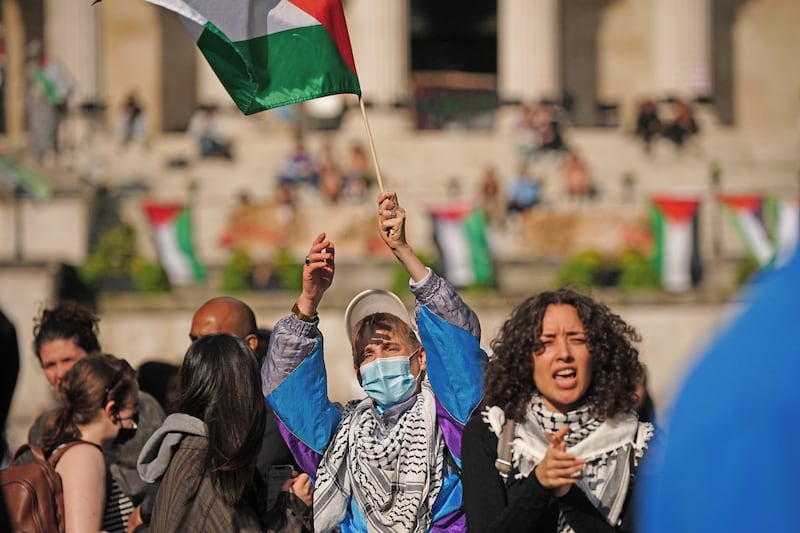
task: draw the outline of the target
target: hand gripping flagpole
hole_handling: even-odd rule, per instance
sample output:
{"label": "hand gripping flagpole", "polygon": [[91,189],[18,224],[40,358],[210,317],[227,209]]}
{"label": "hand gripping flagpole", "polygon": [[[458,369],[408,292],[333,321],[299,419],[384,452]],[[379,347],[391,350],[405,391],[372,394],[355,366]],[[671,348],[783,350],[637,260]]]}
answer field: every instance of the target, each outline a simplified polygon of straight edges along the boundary
{"label": "hand gripping flagpole", "polygon": [[384,192],[384,188],[381,175],[380,169],[377,158],[372,135],[366,113],[363,97],[359,94],[359,102],[361,111],[367,134],[369,146],[375,168],[377,181],[381,192]]}

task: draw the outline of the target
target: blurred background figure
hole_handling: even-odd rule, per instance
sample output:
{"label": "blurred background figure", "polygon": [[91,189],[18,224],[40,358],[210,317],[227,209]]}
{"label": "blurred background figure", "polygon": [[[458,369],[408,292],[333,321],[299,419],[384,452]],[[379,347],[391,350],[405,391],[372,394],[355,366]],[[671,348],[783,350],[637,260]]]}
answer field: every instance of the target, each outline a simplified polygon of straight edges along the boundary
{"label": "blurred background figure", "polygon": [[498,175],[495,168],[490,166],[485,168],[479,187],[478,207],[484,215],[486,222],[486,238],[493,257],[497,257],[499,252],[501,238],[506,222],[506,216],[507,204]]}
{"label": "blurred background figure", "polygon": [[679,149],[683,147],[687,141],[695,136],[699,133],[699,128],[695,120],[691,106],[683,100],[675,100],[673,103],[673,118],[671,122],[664,127],[663,136],[674,144]]}
{"label": "blurred background figure", "polygon": [[333,203],[337,203],[341,198],[344,191],[344,178],[336,157],[333,146],[329,141],[324,145],[323,150],[318,162],[319,180],[319,187],[321,196],[328,202]]}
{"label": "blurred background figure", "polygon": [[643,364],[644,370],[637,381],[636,392],[636,402],[634,405],[634,409],[642,422],[649,422],[656,425],[656,413],[655,406],[648,388],[648,373],[647,369]]}
{"label": "blurred background figure", "polygon": [[650,153],[653,140],[661,134],[663,127],[655,102],[651,99],[645,99],[639,105],[638,115],[636,120],[635,135],[641,139],[646,153]]}
{"label": "blurred background figure", "polygon": [[349,148],[347,160],[345,167],[344,178],[345,193],[348,198],[360,200],[367,196],[376,179],[365,148],[359,142],[353,142]]}
{"label": "blurred background figure", "polygon": [[201,105],[193,114],[190,121],[187,132],[197,143],[199,152],[202,157],[207,157],[212,158],[217,157],[229,160],[233,159],[232,147],[232,143],[224,138],[218,115],[218,109],[216,105],[211,104],[209,105]]}
{"label": "blurred background figure", "polygon": [[147,115],[137,97],[135,93],[130,93],[126,99],[119,115],[117,126],[118,137],[122,146],[127,146],[134,143],[140,143],[143,147],[147,147],[148,139],[148,120]]}
{"label": "blurred background figure", "polygon": [[29,42],[26,50],[27,58],[27,92],[26,105],[28,124],[28,135],[29,149],[38,162],[56,158],[60,153],[59,132],[61,122],[67,111],[67,104],[73,83],[65,69],[52,58],[46,55],[41,42],[36,40]]}
{"label": "blurred background figure", "polygon": [[594,182],[591,170],[587,162],[573,150],[568,149],[564,155],[561,166],[560,171],[565,192],[570,199],[593,199],[597,196],[598,192]]}
{"label": "blurred background figure", "polygon": [[513,125],[513,131],[518,159],[520,161],[528,161],[535,153],[538,144],[536,134],[533,127],[533,109],[530,105],[523,103],[517,109]]}
{"label": "blurred background figure", "polygon": [[282,167],[279,173],[279,185],[287,184],[295,187],[301,185],[310,185],[317,188],[319,181],[319,177],[316,164],[312,155],[307,150],[302,138],[297,138],[294,145],[293,150],[286,158]]}
{"label": "blurred background figure", "polygon": [[509,185],[507,209],[509,213],[521,213],[537,205],[541,202],[541,181],[533,177],[530,172],[528,165],[523,163],[520,166],[517,173]]}
{"label": "blurred background figure", "polygon": [[167,415],[175,411],[177,406],[179,385],[178,378],[178,366],[167,362],[159,361],[146,361],[139,366],[137,370],[137,380],[140,390],[149,394],[155,398]]}
{"label": "blurred background figure", "polygon": [[550,152],[558,152],[565,149],[566,145],[561,133],[561,123],[556,119],[552,105],[542,104],[533,109],[531,117],[531,126],[535,134],[536,144],[536,154],[544,154]]}

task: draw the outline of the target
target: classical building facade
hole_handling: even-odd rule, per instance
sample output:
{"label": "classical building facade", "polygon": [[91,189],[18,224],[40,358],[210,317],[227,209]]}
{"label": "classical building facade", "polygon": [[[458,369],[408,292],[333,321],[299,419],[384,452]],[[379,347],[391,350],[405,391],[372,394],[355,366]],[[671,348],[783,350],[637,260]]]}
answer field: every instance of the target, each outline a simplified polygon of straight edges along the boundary
{"label": "classical building facade", "polygon": [[[575,125],[598,126],[604,106],[618,109],[624,119],[629,120],[638,99],[676,97],[710,99],[722,123],[755,129],[782,129],[796,127],[800,97],[800,70],[793,52],[800,48],[800,33],[793,27],[800,18],[800,3],[795,0],[493,0],[466,9],[463,2],[407,0],[344,0],[350,33],[365,100],[381,106],[408,104],[423,72],[471,70],[504,102],[551,100],[571,102]],[[93,6],[89,0],[2,0],[6,45],[5,87],[6,129],[20,128],[18,114],[25,45],[33,39],[41,39],[47,52],[64,64],[76,81],[72,102],[100,101],[107,105],[109,121],[129,93],[135,92],[150,113],[155,130],[182,129],[196,103],[214,100],[227,105],[229,100],[173,15],[144,1],[105,0]]]}

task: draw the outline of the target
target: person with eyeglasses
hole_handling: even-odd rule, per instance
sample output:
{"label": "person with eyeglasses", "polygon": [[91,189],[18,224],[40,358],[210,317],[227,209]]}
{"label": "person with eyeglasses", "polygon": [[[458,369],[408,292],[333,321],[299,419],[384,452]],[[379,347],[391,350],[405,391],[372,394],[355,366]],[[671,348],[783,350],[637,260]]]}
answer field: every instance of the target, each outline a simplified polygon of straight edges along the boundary
{"label": "person with eyeglasses", "polygon": [[43,449],[48,457],[61,447],[73,442],[78,442],[64,451],[56,466],[63,484],[66,533],[104,531],[109,533],[126,532],[133,505],[110,474],[103,450],[114,444],[129,441],[136,433],[138,426],[138,387],[134,371],[127,362],[110,355],[97,353],[84,356],[62,378],[58,391],[63,404],[50,414],[44,428],[42,439]]}
{"label": "person with eyeglasses", "polygon": [[[65,301],[49,307],[43,307],[35,319],[33,331],[33,348],[51,388],[56,395],[64,377],[71,368],[90,353],[101,351],[98,335],[99,317],[89,309],[76,303]],[[166,415],[156,399],[146,392],[138,391],[139,421],[137,420],[138,430],[132,439],[124,443],[114,443],[103,449],[112,477],[137,510],[145,495],[147,484],[140,478],[136,468],[137,459],[142,447],[152,433],[162,424]],[[42,432],[50,412],[45,412],[36,419],[29,430],[28,441],[32,444],[42,447]],[[137,523],[138,518],[132,520]]]}

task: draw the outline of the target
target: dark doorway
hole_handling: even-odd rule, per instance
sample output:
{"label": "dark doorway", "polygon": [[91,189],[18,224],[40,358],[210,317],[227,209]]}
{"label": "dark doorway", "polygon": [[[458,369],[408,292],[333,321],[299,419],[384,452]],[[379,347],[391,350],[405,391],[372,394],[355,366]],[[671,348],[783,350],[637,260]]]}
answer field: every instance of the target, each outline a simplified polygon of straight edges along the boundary
{"label": "dark doorway", "polygon": [[470,2],[450,0],[411,0],[411,67],[414,89],[413,102],[417,129],[486,129],[492,126],[498,101],[496,86],[497,58],[497,0]]}
{"label": "dark doorway", "polygon": [[411,0],[411,71],[454,71],[480,73],[497,73],[497,0],[488,0],[477,2],[468,2],[453,0]]}
{"label": "dark doorway", "polygon": [[733,32],[739,9],[749,0],[713,0],[711,21],[712,27],[712,91],[711,98],[720,122],[726,125],[731,125],[735,123],[734,59]]}
{"label": "dark doorway", "polygon": [[597,45],[598,33],[604,9],[615,0],[571,0],[567,2],[561,2],[561,54],[563,98],[571,112],[571,118],[574,125],[593,127],[600,122],[597,97]]}

